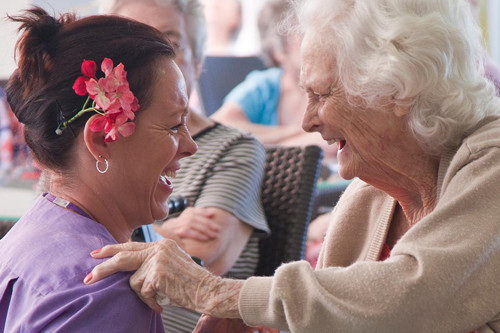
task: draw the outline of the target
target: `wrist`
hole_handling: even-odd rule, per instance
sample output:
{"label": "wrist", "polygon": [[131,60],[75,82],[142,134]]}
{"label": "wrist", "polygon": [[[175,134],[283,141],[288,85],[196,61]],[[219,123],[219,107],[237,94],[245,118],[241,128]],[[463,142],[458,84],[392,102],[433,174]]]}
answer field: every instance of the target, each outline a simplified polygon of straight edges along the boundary
{"label": "wrist", "polygon": [[224,279],[216,275],[209,274],[200,281],[196,296],[196,303],[197,311],[207,314],[214,317],[225,318],[240,318],[239,308],[238,307],[240,291],[244,283],[244,280]]}

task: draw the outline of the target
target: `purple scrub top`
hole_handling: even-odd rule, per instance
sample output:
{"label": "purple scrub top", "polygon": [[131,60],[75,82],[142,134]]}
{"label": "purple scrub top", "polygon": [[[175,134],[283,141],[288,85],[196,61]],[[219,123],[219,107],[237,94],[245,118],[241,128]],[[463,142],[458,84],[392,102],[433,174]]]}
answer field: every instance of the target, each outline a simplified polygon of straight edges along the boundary
{"label": "purple scrub top", "polygon": [[164,332],[161,317],[153,311],[136,296],[129,286],[130,273],[119,273],[89,286],[83,283],[84,278],[94,266],[103,261],[91,258],[90,252],[107,244],[117,244],[110,233],[99,223],[56,205],[43,197],[39,197],[27,214],[20,219],[4,238],[0,240],[0,332]]}

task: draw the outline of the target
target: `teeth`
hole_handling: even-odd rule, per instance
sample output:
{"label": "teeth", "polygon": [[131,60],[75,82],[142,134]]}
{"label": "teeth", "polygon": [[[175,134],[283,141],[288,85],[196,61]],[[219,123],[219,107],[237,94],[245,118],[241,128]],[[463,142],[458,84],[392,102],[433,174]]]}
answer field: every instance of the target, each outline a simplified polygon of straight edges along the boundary
{"label": "teeth", "polygon": [[176,177],[176,171],[174,170],[170,170],[166,172],[162,172],[161,176],[160,174],[160,179],[165,183],[167,178],[171,178],[171,179]]}
{"label": "teeth", "polygon": [[329,140],[326,142],[330,145],[337,144],[337,142],[339,142],[343,139],[331,139],[333,140]]}

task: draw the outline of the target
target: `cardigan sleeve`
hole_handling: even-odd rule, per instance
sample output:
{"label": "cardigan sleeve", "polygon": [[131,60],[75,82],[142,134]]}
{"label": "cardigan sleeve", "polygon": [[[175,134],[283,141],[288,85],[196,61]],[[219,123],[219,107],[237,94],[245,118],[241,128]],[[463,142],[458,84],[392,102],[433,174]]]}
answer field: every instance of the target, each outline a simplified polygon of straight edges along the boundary
{"label": "cardigan sleeve", "polygon": [[271,278],[255,277],[247,280],[240,294],[240,313],[247,324],[269,326],[292,332],[448,332],[452,333],[473,331],[497,320],[500,309],[500,283],[498,277],[500,270],[500,185],[500,150],[497,146],[456,157],[455,163],[449,169],[440,193],[440,199],[434,210],[419,222],[402,237],[393,249],[390,258],[383,262],[371,261],[358,261],[347,267],[329,267],[313,271],[307,262],[303,261],[282,265]]}

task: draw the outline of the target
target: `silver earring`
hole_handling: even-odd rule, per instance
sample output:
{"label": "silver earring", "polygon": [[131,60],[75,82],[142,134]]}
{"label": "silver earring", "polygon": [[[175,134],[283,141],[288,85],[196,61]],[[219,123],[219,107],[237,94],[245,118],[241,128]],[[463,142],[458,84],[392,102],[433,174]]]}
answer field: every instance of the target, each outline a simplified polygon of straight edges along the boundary
{"label": "silver earring", "polygon": [[[107,172],[108,168],[109,164],[108,166],[108,161],[104,158],[105,167],[104,170],[102,170],[99,168],[99,164],[100,162],[98,159],[96,162],[96,168],[99,173],[103,174]],[[99,158],[103,158],[103,156],[101,155],[99,155]]]}

